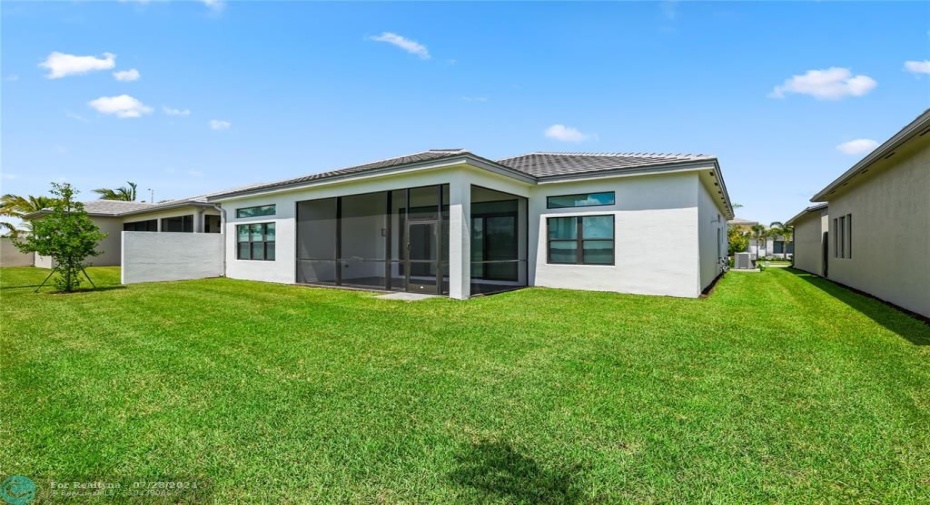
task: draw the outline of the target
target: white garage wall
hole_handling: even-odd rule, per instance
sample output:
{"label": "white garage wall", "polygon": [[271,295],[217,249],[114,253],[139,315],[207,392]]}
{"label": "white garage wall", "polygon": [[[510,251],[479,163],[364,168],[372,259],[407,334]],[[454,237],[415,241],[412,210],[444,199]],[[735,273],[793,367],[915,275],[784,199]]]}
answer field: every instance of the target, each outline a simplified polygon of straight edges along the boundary
{"label": "white garage wall", "polygon": [[721,272],[720,259],[727,256],[727,246],[726,219],[717,205],[717,199],[713,198],[706,185],[702,181],[698,186],[698,232],[699,236],[698,245],[700,280],[700,291],[706,289],[717,277]]}
{"label": "white garage wall", "polygon": [[222,276],[224,267],[223,235],[211,233],[164,233],[142,232],[122,232],[122,284],[128,284],[146,282],[184,280],[205,278]]}

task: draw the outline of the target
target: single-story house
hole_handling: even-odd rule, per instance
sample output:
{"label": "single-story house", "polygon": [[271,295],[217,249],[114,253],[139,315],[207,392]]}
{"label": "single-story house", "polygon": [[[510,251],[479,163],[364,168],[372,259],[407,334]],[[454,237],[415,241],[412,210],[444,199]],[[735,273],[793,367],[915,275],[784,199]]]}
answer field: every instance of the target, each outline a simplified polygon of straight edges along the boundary
{"label": "single-story house", "polygon": [[[220,209],[215,205],[206,201],[208,194],[185,199],[168,201],[154,204],[148,203],[107,200],[96,200],[83,203],[84,207],[92,221],[107,235],[101,242],[96,250],[102,253],[98,256],[88,258],[87,264],[93,266],[119,266],[121,262],[122,231],[221,233]],[[51,257],[35,255],[35,267],[50,268],[54,265]],[[39,219],[50,211],[44,210],[24,216],[28,220]]]}
{"label": "single-story house", "polygon": [[725,221],[734,215],[716,157],[699,155],[535,153],[494,161],[461,149],[436,149],[352,167],[216,194],[207,199],[225,209],[225,275],[232,278],[288,283],[365,288],[444,295],[457,299],[526,286],[539,286],[687,297],[698,297],[719,275],[727,250]]}
{"label": "single-story house", "polygon": [[[697,298],[721,274],[727,253],[726,221],[734,216],[717,158],[703,155],[554,153],[535,153],[494,161],[461,149],[436,149],[347,168],[155,205],[90,202],[86,208],[110,236],[95,264],[119,264],[119,252],[122,248],[124,282],[188,278],[210,272],[236,279],[446,295],[456,299],[528,286],[539,286]],[[160,238],[144,232],[189,231],[194,235]],[[195,232],[220,232],[224,234],[222,244]]]}
{"label": "single-story house", "polygon": [[[831,280],[864,292],[924,316],[930,317],[930,199],[930,108],[816,194],[810,201],[827,203],[826,267],[823,274]],[[803,246],[805,257],[823,254],[823,243],[815,241],[798,241],[798,253]]]}
{"label": "single-story house", "polygon": [[828,204],[821,203],[808,207],[790,219],[785,224],[792,227],[794,231],[794,241],[795,253],[793,257],[793,266],[798,269],[821,276],[827,276],[829,261],[829,253],[827,249],[828,221]]}
{"label": "single-story house", "polygon": [[[749,252],[753,260],[770,257],[774,258],[785,259],[790,258],[794,251],[792,242],[787,242],[783,238],[766,237],[762,239],[750,238],[745,252]],[[736,217],[727,222],[727,226],[736,227],[741,231],[747,233],[752,233],[752,228],[760,224],[759,222]]]}

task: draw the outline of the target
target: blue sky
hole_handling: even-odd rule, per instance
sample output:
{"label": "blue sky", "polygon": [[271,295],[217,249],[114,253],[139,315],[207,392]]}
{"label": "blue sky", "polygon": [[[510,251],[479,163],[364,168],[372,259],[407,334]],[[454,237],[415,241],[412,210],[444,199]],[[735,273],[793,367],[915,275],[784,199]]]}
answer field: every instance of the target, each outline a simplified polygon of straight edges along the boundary
{"label": "blue sky", "polygon": [[787,219],[808,204],[809,197],[861,158],[875,142],[881,143],[930,105],[930,5],[923,3],[674,2],[656,3],[461,3],[153,2],[2,3],[1,65],[2,193],[45,194],[51,181],[68,180],[92,200],[91,189],[137,182],[144,200],[154,188],[156,200],[182,197],[258,182],[292,177],[433,148],[463,147],[493,159],[535,151],[706,153],[718,156],[733,201],[744,205],[737,214],[765,222]]}

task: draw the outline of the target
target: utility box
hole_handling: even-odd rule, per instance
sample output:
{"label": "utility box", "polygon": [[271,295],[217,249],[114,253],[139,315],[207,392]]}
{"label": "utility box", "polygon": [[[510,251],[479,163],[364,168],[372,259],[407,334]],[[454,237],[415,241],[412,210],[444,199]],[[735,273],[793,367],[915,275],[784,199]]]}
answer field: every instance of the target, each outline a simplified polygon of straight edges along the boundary
{"label": "utility box", "polygon": [[734,269],[753,269],[751,254],[747,252],[735,253]]}

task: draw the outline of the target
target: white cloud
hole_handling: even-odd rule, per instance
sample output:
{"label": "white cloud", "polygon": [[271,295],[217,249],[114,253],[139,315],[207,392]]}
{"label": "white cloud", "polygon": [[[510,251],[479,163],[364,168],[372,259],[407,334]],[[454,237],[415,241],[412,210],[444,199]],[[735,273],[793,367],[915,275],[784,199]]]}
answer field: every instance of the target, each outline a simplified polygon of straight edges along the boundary
{"label": "white cloud", "polygon": [[565,126],[561,124],[556,124],[549,127],[544,131],[544,135],[549,138],[565,142],[580,142],[592,138],[592,135],[586,134],[575,128]]}
{"label": "white cloud", "polygon": [[49,79],[57,79],[65,76],[86,74],[93,71],[108,70],[114,68],[116,55],[109,53],[104,53],[102,58],[98,58],[94,56],[79,56],[67,54],[59,52],[52,52],[45,61],[38,66],[49,70],[49,74],[45,76]]}
{"label": "white cloud", "polygon": [[86,118],[78,114],[74,113],[70,111],[65,111],[66,117],[80,121],[84,122],[88,122],[90,121]]}
{"label": "white cloud", "polygon": [[824,70],[810,70],[802,75],[796,75],[787,80],[780,86],[776,86],[769,96],[775,98],[782,98],[788,93],[805,94],[821,100],[835,100],[851,96],[862,96],[866,94],[877,86],[877,82],[869,76],[863,75],[854,76],[848,68],[832,67]]}
{"label": "white cloud", "polygon": [[103,114],[115,115],[120,118],[136,118],[152,112],[152,108],[144,105],[140,100],[126,94],[122,95],[110,97],[102,97],[88,102],[88,105]]}
{"label": "white cloud", "polygon": [[171,108],[163,105],[162,109],[164,113],[169,116],[190,116],[190,110],[186,109],[181,109]]}
{"label": "white cloud", "polygon": [[202,3],[211,9],[215,12],[221,12],[225,7],[225,0],[201,0]]}
{"label": "white cloud", "polygon": [[878,142],[871,139],[856,139],[837,145],[836,149],[842,153],[850,155],[863,154],[873,151],[878,146]]}
{"label": "white cloud", "polygon": [[231,128],[231,123],[227,121],[214,119],[209,121],[209,127],[214,130],[225,130]]}
{"label": "white cloud", "polygon": [[397,34],[389,32],[383,32],[382,35],[370,37],[370,40],[388,43],[400,48],[411,54],[417,55],[420,58],[425,60],[430,59],[430,55],[428,51],[427,47],[415,41],[406,38]]}
{"label": "white cloud", "polygon": [[909,72],[916,74],[930,74],[930,60],[925,60],[921,61],[906,61],[904,65],[904,69]]}
{"label": "white cloud", "polygon": [[113,75],[116,80],[126,82],[137,81],[140,77],[140,72],[136,69],[131,69],[129,70],[113,72]]}

